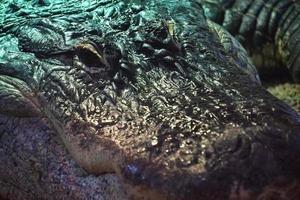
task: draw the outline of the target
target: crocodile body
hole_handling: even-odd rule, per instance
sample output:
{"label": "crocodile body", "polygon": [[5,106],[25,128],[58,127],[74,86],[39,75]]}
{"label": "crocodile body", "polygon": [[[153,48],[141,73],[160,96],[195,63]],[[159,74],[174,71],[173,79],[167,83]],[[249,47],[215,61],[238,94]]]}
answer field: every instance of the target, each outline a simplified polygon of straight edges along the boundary
{"label": "crocodile body", "polygon": [[257,66],[287,66],[294,81],[299,82],[300,78],[299,55],[300,55],[299,40],[300,29],[299,28],[299,2],[292,0],[265,0],[261,1],[225,0],[198,0],[201,4],[207,17],[217,23],[220,24],[239,40],[247,49],[251,55],[253,55],[254,61]]}
{"label": "crocodile body", "polygon": [[[261,86],[256,71],[241,45],[224,29],[208,19],[207,1],[179,0],[154,0],[144,1],[116,0],[114,1],[65,1],[50,2],[43,1],[29,2],[21,4],[11,3],[3,10],[0,38],[1,47],[0,56],[0,104],[2,137],[0,146],[3,152],[10,148],[19,151],[14,142],[11,147],[3,145],[9,129],[22,130],[22,124],[15,121],[7,123],[11,118],[22,119],[42,118],[48,123],[53,135],[59,135],[59,139],[78,166],[90,174],[101,177],[106,173],[116,174],[130,199],[172,199],[176,200],[211,199],[271,199],[278,189],[288,198],[299,198],[300,136],[300,116],[291,108],[271,95]],[[0,192],[4,196],[17,199],[18,187],[14,185],[10,185],[14,193],[8,192],[4,186]],[[0,184],[9,185],[9,179],[3,173],[0,177]],[[46,191],[39,198],[52,198]],[[258,6],[260,2],[244,1]],[[291,1],[290,6],[298,6],[297,2]],[[43,181],[43,178],[37,178],[37,183]],[[66,189],[64,198],[70,194]],[[119,199],[115,196],[107,199]],[[5,170],[5,163],[0,165]]]}

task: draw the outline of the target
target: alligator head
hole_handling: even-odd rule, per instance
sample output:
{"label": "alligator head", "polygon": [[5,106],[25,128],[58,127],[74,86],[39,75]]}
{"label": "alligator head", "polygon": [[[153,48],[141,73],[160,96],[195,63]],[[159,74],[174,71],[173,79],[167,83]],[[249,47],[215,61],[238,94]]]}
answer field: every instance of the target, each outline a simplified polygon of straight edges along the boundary
{"label": "alligator head", "polygon": [[[1,111],[14,115],[29,116],[40,114],[46,116],[62,139],[66,147],[77,163],[88,172],[96,174],[115,172],[121,177],[129,191],[135,198],[148,199],[200,199],[253,198],[259,195],[266,195],[271,189],[285,182],[284,186],[297,184],[300,177],[299,170],[300,118],[295,111],[268,93],[251,74],[245,72],[226,50],[216,32],[211,29],[203,15],[201,6],[191,1],[153,1],[146,2],[118,1],[97,3],[84,12],[78,8],[67,18],[62,14],[53,15],[47,19],[36,18],[20,22],[7,30],[8,51],[1,55],[1,82],[7,84],[6,93],[13,93],[13,98],[1,98]],[[10,107],[4,106],[4,102],[14,102]]]}

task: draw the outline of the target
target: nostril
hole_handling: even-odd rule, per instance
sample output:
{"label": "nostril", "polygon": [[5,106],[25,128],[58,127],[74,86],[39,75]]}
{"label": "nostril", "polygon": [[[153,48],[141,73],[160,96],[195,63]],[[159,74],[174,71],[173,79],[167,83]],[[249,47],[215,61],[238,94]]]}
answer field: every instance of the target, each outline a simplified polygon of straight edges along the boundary
{"label": "nostril", "polygon": [[249,137],[244,131],[245,130],[237,128],[235,129],[229,129],[224,131],[224,135],[217,141],[214,143],[213,148],[216,152],[218,154],[223,155],[221,156],[231,155],[235,156],[242,160],[243,159],[247,159],[250,155],[252,150],[252,146],[251,141]]}
{"label": "nostril", "polygon": [[153,186],[159,184],[155,181],[159,181],[161,179],[156,179],[159,174],[160,169],[159,166],[155,165],[154,163],[150,163],[146,160],[142,159],[132,161],[128,161],[126,165],[124,166],[119,170],[121,174],[125,181],[133,185],[138,185],[151,184],[147,186]]}

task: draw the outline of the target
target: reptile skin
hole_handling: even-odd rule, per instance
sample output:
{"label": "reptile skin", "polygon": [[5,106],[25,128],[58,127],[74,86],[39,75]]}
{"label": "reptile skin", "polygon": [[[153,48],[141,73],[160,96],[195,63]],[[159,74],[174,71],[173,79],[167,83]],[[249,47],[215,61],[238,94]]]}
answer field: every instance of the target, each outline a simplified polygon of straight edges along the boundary
{"label": "reptile skin", "polygon": [[[132,199],[212,200],[217,199],[270,199],[276,187],[292,196],[299,195],[300,165],[300,117],[293,109],[270,94],[262,87],[256,71],[242,46],[224,29],[212,21],[220,23],[233,33],[238,26],[240,36],[251,44],[249,37],[255,40],[259,30],[232,20],[247,21],[247,13],[228,19],[222,15],[216,17],[212,14],[244,6],[263,7],[262,2],[273,2],[265,5],[282,5],[279,1],[224,1],[178,0],[102,0],[98,1],[68,1],[24,3],[24,8],[20,4],[8,3],[1,15],[0,50],[0,114],[16,117],[45,117],[76,163],[90,174],[116,173]],[[283,62],[287,62],[293,77],[297,80],[299,65],[296,49],[289,41],[295,38],[283,33],[292,28],[280,20],[289,20],[287,12],[296,12],[299,2],[287,0],[280,19],[273,23],[257,20],[264,29],[275,24],[265,35],[269,40],[262,38],[262,44],[275,41]],[[216,5],[225,8],[218,11],[208,10]],[[257,12],[272,15],[271,11],[267,10]],[[299,24],[297,17],[293,22]]]}
{"label": "reptile skin", "polygon": [[287,66],[294,81],[299,82],[300,80],[300,46],[299,33],[300,35],[299,22],[300,18],[299,11],[299,1],[295,0],[213,0],[197,0],[202,5],[206,16],[210,19],[221,25],[237,38],[247,49],[254,59],[255,64],[258,66]]}

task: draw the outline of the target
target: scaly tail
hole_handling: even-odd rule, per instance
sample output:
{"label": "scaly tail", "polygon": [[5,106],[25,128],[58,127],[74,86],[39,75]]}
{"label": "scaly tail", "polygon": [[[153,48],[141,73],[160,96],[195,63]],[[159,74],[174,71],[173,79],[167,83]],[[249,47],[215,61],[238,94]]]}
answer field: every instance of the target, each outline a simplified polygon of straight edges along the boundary
{"label": "scaly tail", "polygon": [[300,16],[300,2],[293,0],[211,0],[197,0],[204,8],[206,17],[221,25],[237,38],[250,52],[255,59],[255,64],[261,66],[277,66],[283,64],[287,66],[295,82],[300,82],[300,60],[299,56],[300,52],[300,30],[299,26]]}

